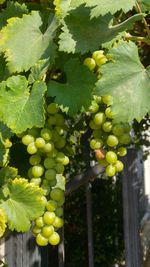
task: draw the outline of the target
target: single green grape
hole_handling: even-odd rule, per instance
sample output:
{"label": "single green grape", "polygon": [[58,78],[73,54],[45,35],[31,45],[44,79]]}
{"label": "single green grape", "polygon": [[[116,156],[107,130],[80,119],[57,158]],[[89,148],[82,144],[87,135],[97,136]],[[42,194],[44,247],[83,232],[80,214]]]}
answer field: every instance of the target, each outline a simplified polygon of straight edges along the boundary
{"label": "single green grape", "polygon": [[64,165],[62,163],[58,163],[55,165],[55,169],[58,174],[60,174],[64,172]]}
{"label": "single green grape", "polygon": [[57,208],[57,202],[54,200],[50,199],[47,203],[46,205],[46,209],[49,211],[55,211]]}
{"label": "single green grape", "polygon": [[32,155],[33,154],[37,153],[37,147],[36,147],[34,142],[30,143],[27,147],[27,152]]}
{"label": "single green grape", "polygon": [[108,165],[105,170],[105,171],[107,175],[107,176],[111,177],[115,175],[116,173],[116,168],[112,165]]}
{"label": "single green grape", "polygon": [[43,216],[43,220],[45,224],[49,225],[53,224],[54,221],[56,216],[54,212],[52,212],[46,211]]}
{"label": "single green grape", "polygon": [[59,110],[59,106],[55,103],[50,103],[47,108],[47,111],[48,113],[53,115],[54,114],[58,113],[60,109]]}
{"label": "single green grape", "polygon": [[65,120],[62,114],[58,114],[58,113],[54,115],[56,121],[56,125],[59,126],[63,126],[65,124]]}
{"label": "single green grape", "polygon": [[52,189],[52,190],[50,194],[51,199],[52,199],[56,201],[61,201],[64,197],[64,191],[59,188],[56,188]]}
{"label": "single green grape", "polygon": [[123,135],[124,131],[123,126],[120,124],[118,124],[114,126],[112,130],[112,131],[115,136],[119,136]]}
{"label": "single green grape", "polygon": [[109,135],[107,139],[107,145],[111,147],[113,147],[117,146],[119,142],[117,137],[113,135]]}
{"label": "single green grape", "polygon": [[99,105],[94,101],[92,101],[92,102],[88,109],[90,113],[94,113],[98,112],[99,108]]}
{"label": "single green grape", "polygon": [[41,177],[43,175],[44,171],[44,169],[42,165],[36,165],[32,167],[32,175],[35,177]]}
{"label": "single green grape", "polygon": [[35,221],[35,225],[40,228],[44,226],[44,224],[43,217],[38,217]]}
{"label": "single green grape", "polygon": [[35,225],[32,229],[32,233],[37,234],[41,232],[41,228],[40,228],[36,226]]}
{"label": "single green grape", "polygon": [[102,128],[104,132],[111,132],[112,128],[112,123],[108,121],[107,121],[103,123]]}
{"label": "single green grape", "polygon": [[58,245],[60,241],[60,237],[58,233],[56,232],[54,232],[49,238],[49,243],[52,245]]}
{"label": "single green grape", "polygon": [[66,142],[65,138],[61,137],[60,137],[58,141],[55,143],[55,147],[58,149],[61,149],[65,146]]}
{"label": "single green grape", "polygon": [[48,241],[50,241],[46,238],[40,233],[36,236],[36,243],[40,246],[44,246],[48,245]]}
{"label": "single green grape", "polygon": [[43,151],[46,153],[52,152],[54,148],[54,145],[52,141],[49,141],[48,144],[47,142],[43,148]]}
{"label": "single green grape", "polygon": [[105,157],[107,162],[111,164],[115,163],[117,161],[117,157],[116,153],[112,151],[109,151],[107,152]]}
{"label": "single green grape", "polygon": [[106,95],[102,97],[102,99],[103,103],[104,103],[108,106],[112,105],[113,103],[113,97],[110,95]]}
{"label": "single green grape", "polygon": [[123,135],[119,137],[119,143],[124,145],[128,145],[131,141],[131,137],[130,134],[126,133],[123,134]]}
{"label": "single green grape", "polygon": [[56,208],[55,212],[56,216],[60,217],[63,216],[64,212],[64,209],[61,207],[57,207],[59,208]]}
{"label": "single green grape", "polygon": [[117,154],[122,157],[126,155],[127,153],[127,149],[124,147],[120,147],[119,149],[118,147]]}
{"label": "single green grape", "polygon": [[63,219],[58,217],[59,216],[56,216],[54,222],[53,221],[53,225],[55,228],[59,228],[63,227],[64,223],[64,220]]}
{"label": "single green grape", "polygon": [[54,232],[54,227],[51,225],[47,225],[43,226],[41,233],[45,238],[49,238]]}
{"label": "single green grape", "polygon": [[105,122],[106,118],[105,114],[102,112],[97,113],[94,117],[94,123],[97,125],[101,125]]}
{"label": "single green grape", "polygon": [[56,178],[56,170],[52,169],[49,169],[45,171],[45,178],[50,181],[51,180],[52,180]]}
{"label": "single green grape", "polygon": [[96,63],[94,59],[89,57],[85,59],[83,63],[83,64],[89,68],[91,70],[92,70],[96,67]]}
{"label": "single green grape", "polygon": [[45,141],[49,141],[52,137],[52,132],[47,128],[43,128],[40,133],[41,136]]}
{"label": "single green grape", "polygon": [[42,137],[38,137],[37,139],[36,137],[35,144],[37,148],[43,148],[45,145],[45,141]]}
{"label": "single green grape", "polygon": [[112,119],[113,117],[113,113],[110,107],[107,107],[105,111],[105,114],[107,118]]}
{"label": "single green grape", "polygon": [[33,165],[38,165],[41,161],[41,156],[37,154],[30,156],[29,161],[30,164]]}
{"label": "single green grape", "polygon": [[96,125],[94,121],[92,120],[90,120],[89,125],[91,129],[96,130],[100,129],[101,127],[101,125]]}
{"label": "single green grape", "polygon": [[103,144],[103,141],[100,139],[93,139],[90,141],[90,145],[91,149],[95,150],[101,148]]}
{"label": "single green grape", "polygon": [[124,167],[124,164],[119,160],[117,160],[114,165],[115,169],[116,167],[116,172],[122,172]]}
{"label": "single green grape", "polygon": [[55,167],[56,165],[56,161],[52,158],[46,157],[48,158],[45,158],[44,162],[44,166],[46,169],[50,169]]}
{"label": "single green grape", "polygon": [[56,118],[53,116],[49,116],[48,121],[48,125],[51,126],[56,124]]}
{"label": "single green grape", "polygon": [[57,181],[56,177],[55,179],[49,181],[49,185],[52,187],[56,186],[57,182]]}
{"label": "single green grape", "polygon": [[28,146],[30,144],[34,142],[34,137],[32,135],[26,134],[28,135],[24,135],[22,138],[22,142],[23,144]]}

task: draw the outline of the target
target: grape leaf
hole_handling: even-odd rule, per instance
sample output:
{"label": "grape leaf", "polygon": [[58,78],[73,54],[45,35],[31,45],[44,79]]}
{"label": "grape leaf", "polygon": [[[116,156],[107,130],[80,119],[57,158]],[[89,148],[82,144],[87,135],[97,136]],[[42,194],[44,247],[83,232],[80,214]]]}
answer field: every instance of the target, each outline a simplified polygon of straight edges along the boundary
{"label": "grape leaf", "polygon": [[93,73],[86,67],[82,65],[80,65],[79,61],[76,59],[70,59],[64,66],[64,70],[66,74],[67,78],[67,80],[65,84],[53,81],[48,82],[48,96],[56,96],[56,97],[55,101],[59,104],[69,108],[68,114],[72,115],[76,113],[81,110],[81,107],[84,106],[85,108],[89,106],[91,99],[92,95],[92,91],[94,87],[95,83],[95,77]]}
{"label": "grape leaf", "polygon": [[102,67],[102,77],[97,83],[96,87],[96,91],[98,95],[103,95],[110,94],[114,97],[114,101],[113,110],[117,121],[126,121],[130,122],[135,118],[139,120],[150,110],[150,68],[145,69],[140,60],[138,53],[138,49],[136,45],[132,42],[122,42],[117,48],[113,48],[110,52],[113,58],[113,62],[108,63]]}
{"label": "grape leaf", "polygon": [[138,1],[142,10],[142,12],[144,12],[149,11],[150,13],[150,1],[148,0],[140,0]]}
{"label": "grape leaf", "polygon": [[34,126],[38,127],[42,127],[44,123],[44,100],[43,96],[46,90],[46,86],[44,82],[40,81],[40,82],[36,81],[33,85],[31,92],[29,90],[28,86],[28,82],[24,76],[19,75],[17,76],[13,76],[7,79],[7,81],[0,84],[0,119],[15,133],[20,133],[24,131],[28,128],[32,128]]}
{"label": "grape leaf", "polygon": [[6,164],[7,160],[8,160],[8,156],[9,152],[8,147],[11,146],[11,142],[8,140],[12,135],[11,131],[10,130],[7,126],[0,122],[0,166],[4,166],[2,165]]}
{"label": "grape leaf", "polygon": [[105,15],[105,14],[109,13],[113,14],[120,10],[123,10],[125,13],[132,9],[135,3],[135,0],[114,0],[116,1],[108,0],[86,0],[85,2],[87,7],[93,7],[91,13],[91,17],[97,17],[101,15]]}
{"label": "grape leaf", "polygon": [[13,179],[16,178],[17,174],[18,176],[18,171],[17,169],[13,167],[7,166],[8,167],[4,167],[0,169],[0,186],[1,186],[6,183],[7,183],[9,179]]}
{"label": "grape leaf", "polygon": [[28,15],[24,14],[22,18],[9,18],[7,26],[3,27],[1,31],[0,47],[0,51],[4,53],[7,63],[8,67],[11,72],[17,72],[26,71],[36,63],[40,59],[46,55],[46,58],[50,56],[51,60],[53,60],[55,55],[55,46],[53,42],[54,33],[57,27],[57,22],[55,18],[54,18],[44,34],[42,33],[40,28],[42,25],[42,20],[40,14],[36,11],[32,11],[32,13]]}
{"label": "grape leaf", "polygon": [[8,218],[8,225],[10,230],[15,230],[19,232],[24,232],[28,231],[31,225],[31,221],[38,217],[42,215],[44,210],[44,205],[41,198],[43,195],[43,190],[33,184],[34,183],[29,183],[26,179],[20,178],[16,178],[8,184],[9,195],[7,200],[3,202],[0,206],[2,208],[3,208]]}
{"label": "grape leaf", "polygon": [[36,81],[37,80],[41,80],[42,78],[46,73],[48,69],[49,65],[50,64],[48,59],[42,59],[44,60],[40,60],[31,68],[31,72],[28,79],[30,84],[31,83],[32,83]]}
{"label": "grape leaf", "polygon": [[28,12],[27,8],[25,4],[22,4],[22,5],[17,2],[13,2],[9,1],[11,2],[7,2],[6,10],[5,8],[0,14],[0,29],[5,26],[8,19],[12,17],[22,17],[22,15],[27,13]]}
{"label": "grape leaf", "polygon": [[109,14],[96,18],[90,19],[90,8],[86,7],[82,6],[70,11],[69,15],[65,16],[62,28],[62,32],[59,37],[60,38],[59,43],[59,50],[70,53],[80,52],[83,53],[90,51],[95,51],[93,50],[99,49],[100,44],[102,44],[111,40],[116,37],[118,33],[132,27],[134,22],[138,20],[142,19],[143,15],[135,15],[131,17],[125,21],[120,24],[113,26],[110,25],[110,21],[112,20],[112,16]]}

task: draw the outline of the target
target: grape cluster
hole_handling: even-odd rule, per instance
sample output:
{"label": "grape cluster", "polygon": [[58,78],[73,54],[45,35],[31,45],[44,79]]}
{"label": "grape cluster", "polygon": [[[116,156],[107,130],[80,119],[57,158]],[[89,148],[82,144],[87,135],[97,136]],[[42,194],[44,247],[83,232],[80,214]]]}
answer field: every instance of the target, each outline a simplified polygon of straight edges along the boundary
{"label": "grape cluster", "polygon": [[94,51],[92,55],[92,57],[89,57],[85,58],[84,63],[83,61],[84,65],[86,65],[90,70],[94,70],[97,66],[98,68],[102,65],[105,64],[108,60],[106,56],[104,55],[104,51],[102,50],[97,50],[99,51]]}
{"label": "grape cluster", "polygon": [[63,205],[65,200],[64,193],[64,188],[62,189],[58,186],[58,181],[65,187],[65,178],[63,174],[64,172],[65,166],[69,163],[69,159],[62,151],[66,144],[67,129],[64,117],[58,105],[54,103],[50,103],[47,107],[47,117],[44,128],[40,129],[30,129],[22,138],[22,143],[27,146],[27,151],[30,155],[29,162],[31,166],[28,172],[30,182],[40,186],[44,190],[45,198],[46,209],[44,215],[36,219],[33,229],[33,234],[36,235],[36,241],[38,245],[44,246],[49,243],[53,245],[58,245],[60,238],[56,230],[63,226],[63,219],[61,218],[63,215]]}
{"label": "grape cluster", "polygon": [[118,157],[122,157],[126,155],[127,151],[125,146],[129,144],[131,140],[130,133],[130,125],[126,123],[117,123],[117,124],[113,122],[113,113],[112,111],[113,97],[109,95],[106,95],[102,97],[98,96],[95,96],[90,107],[89,106],[89,111],[91,115],[91,119],[89,125],[92,130],[92,138],[90,141],[90,146],[95,152],[98,162],[101,166],[105,167],[105,171],[108,177],[114,176],[117,172],[121,172],[124,166],[122,162]]}

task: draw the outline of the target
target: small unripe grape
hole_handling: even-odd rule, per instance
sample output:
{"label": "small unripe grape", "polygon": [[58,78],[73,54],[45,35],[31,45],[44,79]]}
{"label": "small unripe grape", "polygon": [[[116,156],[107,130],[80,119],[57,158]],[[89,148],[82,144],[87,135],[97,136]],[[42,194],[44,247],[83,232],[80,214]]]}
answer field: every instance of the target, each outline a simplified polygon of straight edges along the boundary
{"label": "small unripe grape", "polygon": [[112,151],[108,151],[106,154],[106,161],[111,164],[115,163],[117,161],[117,157],[116,153]]}
{"label": "small unripe grape", "polygon": [[91,70],[93,70],[95,68],[96,64],[95,60],[92,58],[89,57],[85,59],[83,63],[85,65]]}
{"label": "small unripe grape", "polygon": [[100,129],[101,127],[101,125],[96,125],[94,121],[92,119],[89,124],[90,128],[94,130]]}
{"label": "small unripe grape", "polygon": [[106,121],[102,126],[103,131],[106,132],[111,132],[112,128],[112,123],[108,121]]}
{"label": "small unripe grape", "polygon": [[127,149],[124,147],[120,147],[119,149],[118,147],[117,154],[122,157],[126,155],[127,153]]}
{"label": "small unripe grape", "polygon": [[56,216],[60,217],[63,216],[64,210],[62,207],[57,207],[59,208],[56,208],[55,212]]}
{"label": "small unripe grape", "polygon": [[28,134],[31,135],[36,138],[37,137],[39,136],[39,129],[35,128],[32,128],[28,130]]}
{"label": "small unripe grape", "polygon": [[110,107],[108,107],[107,109],[106,107],[105,113],[106,117],[112,119],[113,117],[113,113]]}
{"label": "small unripe grape", "polygon": [[48,125],[51,125],[49,126],[54,125],[56,124],[56,118],[53,116],[49,116],[48,121]]}
{"label": "small unripe grape", "polygon": [[54,221],[56,216],[54,212],[52,212],[46,211],[43,216],[43,220],[45,224],[49,225],[53,224]]}
{"label": "small unripe grape", "polygon": [[56,132],[60,135],[63,135],[64,133],[64,129],[62,127],[58,126],[55,127]]}
{"label": "small unripe grape", "polygon": [[44,226],[44,224],[43,217],[38,217],[35,221],[35,225],[40,228]]}
{"label": "small unripe grape", "polygon": [[123,134],[123,135],[119,137],[119,141],[121,145],[122,144],[126,145],[130,143],[131,142],[131,138],[129,134],[127,133]]}
{"label": "small unripe grape", "polygon": [[55,114],[59,112],[59,106],[55,103],[50,103],[47,108],[48,113],[53,115],[54,114]]}
{"label": "small unripe grape", "polygon": [[93,135],[95,139],[101,139],[102,135],[103,137],[103,132],[99,129],[95,130],[93,130]]}
{"label": "small unripe grape", "polygon": [[102,100],[102,97],[97,95],[94,95],[93,97],[97,104],[100,104]]}
{"label": "small unripe grape", "polygon": [[51,191],[50,196],[51,198],[56,201],[59,201],[64,198],[64,191],[59,188],[55,188]]}
{"label": "small unripe grape", "polygon": [[53,142],[49,141],[48,144],[47,142],[43,148],[43,151],[46,153],[52,152],[54,148],[54,146]]}
{"label": "small unripe grape", "polygon": [[63,126],[65,122],[65,120],[62,114],[55,114],[54,116],[56,120],[56,125],[59,126]]}
{"label": "small unripe grape", "polygon": [[63,219],[58,217],[59,216],[56,216],[54,222],[53,221],[53,225],[55,228],[59,228],[63,227],[64,223],[64,220]]}
{"label": "small unripe grape", "polygon": [[44,246],[48,245],[48,239],[44,237],[40,232],[36,237],[36,243],[40,246]]}
{"label": "small unripe grape", "polygon": [[35,234],[37,234],[41,232],[41,228],[40,228],[36,226],[35,225],[32,229],[32,232]]}
{"label": "small unripe grape", "polygon": [[95,61],[98,66],[102,65],[100,63],[102,58],[106,56],[103,55],[104,51],[102,50],[97,50],[99,51],[95,51],[92,55],[92,57]]}
{"label": "small unripe grape", "polygon": [[57,201],[57,204],[59,207],[63,205],[65,201],[65,197],[64,196],[60,199],[62,200]]}
{"label": "small unripe grape", "polygon": [[38,137],[37,139],[36,137],[35,144],[37,148],[43,148],[45,145],[45,141],[42,137]]}
{"label": "small unripe grape", "polygon": [[40,155],[37,154],[35,155],[30,156],[29,161],[30,164],[33,165],[37,165],[41,162],[41,158]]}
{"label": "small unripe grape", "polygon": [[57,182],[57,181],[56,177],[55,179],[49,181],[49,185],[52,187],[56,186]]}
{"label": "small unripe grape", "polygon": [[99,165],[103,167],[105,167],[109,164],[108,163],[105,159],[100,159],[102,160],[98,160]]}
{"label": "small unripe grape", "polygon": [[58,245],[60,241],[60,238],[58,233],[56,232],[54,232],[49,238],[49,243],[52,245]]}
{"label": "small unripe grape", "polygon": [[45,158],[44,162],[44,166],[46,169],[50,169],[55,167],[56,163],[57,162],[53,159],[48,157],[49,158]]}
{"label": "small unripe grape", "polygon": [[49,238],[54,232],[54,227],[51,225],[46,225],[42,228],[42,232],[41,233],[45,238]]}
{"label": "small unripe grape", "polygon": [[64,171],[64,165],[61,163],[57,163],[55,167],[56,172],[59,174],[63,173]]}
{"label": "small unripe grape", "polygon": [[50,186],[45,184],[42,184],[41,188],[43,189],[43,194],[46,196],[48,196],[50,192]]}
{"label": "small unripe grape", "polygon": [[111,147],[114,147],[118,145],[118,141],[119,142],[117,137],[113,135],[109,135],[107,139],[107,145]]}
{"label": "small unripe grape", "polygon": [[116,172],[122,172],[124,167],[124,164],[119,160],[118,159],[114,165],[116,169]]}
{"label": "small unripe grape", "polygon": [[46,205],[46,209],[49,211],[55,211],[57,207],[57,202],[54,200],[49,200]]}
{"label": "small unripe grape", "polygon": [[94,101],[92,101],[92,103],[88,109],[90,111],[88,112],[95,113],[99,110],[99,105]]}
{"label": "small unripe grape", "polygon": [[46,141],[49,141],[52,137],[52,132],[47,128],[43,128],[40,133],[42,138]]}
{"label": "small unripe grape", "polygon": [[45,178],[50,181],[51,180],[55,179],[56,177],[56,171],[53,169],[50,169],[46,170],[45,174]]}
{"label": "small unripe grape", "polygon": [[60,138],[59,139],[55,144],[55,146],[57,149],[61,149],[65,146],[66,142],[65,138],[62,137]]}
{"label": "small unripe grape", "polygon": [[116,171],[116,168],[112,165],[108,165],[105,170],[105,171],[107,175],[107,176],[111,177],[115,175]]}
{"label": "small unripe grape", "polygon": [[44,169],[42,165],[36,165],[32,167],[32,173],[34,177],[41,177],[43,175],[44,171]]}
{"label": "small unripe grape", "polygon": [[105,114],[101,112],[97,113],[94,117],[94,123],[97,125],[101,125],[105,122],[106,118]]}
{"label": "small unripe grape", "polygon": [[113,97],[110,95],[106,95],[102,97],[103,103],[104,103],[108,106],[112,105],[113,103]]}
{"label": "small unripe grape", "polygon": [[91,149],[96,150],[102,147],[103,143],[104,142],[100,139],[93,139],[90,141],[90,145]]}
{"label": "small unripe grape", "polygon": [[29,154],[33,154],[37,153],[37,147],[36,147],[34,142],[30,143],[27,147],[27,151]]}
{"label": "small unripe grape", "polygon": [[24,135],[22,138],[22,142],[23,144],[28,146],[29,144],[34,142],[34,137],[32,135],[26,134],[28,135]]}
{"label": "small unripe grape", "polygon": [[117,136],[119,136],[123,135],[124,131],[123,126],[119,124],[118,124],[114,126],[112,130],[113,134]]}

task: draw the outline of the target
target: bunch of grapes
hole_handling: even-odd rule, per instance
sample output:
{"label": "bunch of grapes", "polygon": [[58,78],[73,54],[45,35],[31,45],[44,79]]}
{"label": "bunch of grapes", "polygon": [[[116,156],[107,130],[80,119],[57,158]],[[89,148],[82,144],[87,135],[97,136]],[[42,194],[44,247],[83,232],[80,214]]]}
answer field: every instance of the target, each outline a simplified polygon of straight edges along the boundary
{"label": "bunch of grapes", "polygon": [[95,51],[92,55],[92,57],[89,57],[85,58],[84,62],[84,66],[85,65],[91,70],[95,70],[96,66],[98,68],[102,65],[106,63],[108,60],[106,56],[104,55],[104,51],[102,50],[97,50],[99,51]]}
{"label": "bunch of grapes", "polygon": [[127,124],[121,123],[117,123],[117,124],[113,122],[113,113],[112,111],[113,97],[109,95],[102,96],[104,97],[95,96],[90,107],[89,106],[89,111],[91,114],[91,119],[89,125],[92,130],[92,138],[90,141],[90,146],[95,152],[98,162],[101,166],[105,167],[105,171],[108,177],[114,176],[117,172],[121,172],[124,166],[122,162],[118,157],[122,157],[126,155],[127,151],[125,146],[129,144],[131,140],[130,133],[130,125],[126,123]]}
{"label": "bunch of grapes", "polygon": [[[65,166],[69,163],[69,159],[62,151],[66,144],[67,129],[64,117],[58,105],[54,103],[50,103],[47,107],[47,117],[44,128],[40,129],[30,129],[22,138],[22,143],[27,146],[27,151],[30,155],[29,160],[31,167],[28,172],[28,175],[31,182],[42,187],[44,191],[45,197],[46,210],[43,216],[36,219],[33,229],[33,234],[36,235],[36,241],[38,245],[43,246],[47,245],[49,243],[53,245],[57,245],[60,239],[59,234],[55,231],[63,226],[63,219],[61,218],[63,215],[63,206],[65,199],[64,195],[65,182],[64,172]],[[63,189],[59,188],[58,181],[64,185]]]}

